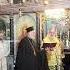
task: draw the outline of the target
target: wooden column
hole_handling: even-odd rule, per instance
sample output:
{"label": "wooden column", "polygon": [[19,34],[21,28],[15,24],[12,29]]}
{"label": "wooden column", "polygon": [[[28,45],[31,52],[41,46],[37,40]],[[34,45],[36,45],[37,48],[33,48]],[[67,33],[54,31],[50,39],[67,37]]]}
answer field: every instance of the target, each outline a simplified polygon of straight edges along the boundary
{"label": "wooden column", "polygon": [[40,15],[38,11],[36,14],[36,40],[37,46],[40,50]]}
{"label": "wooden column", "polygon": [[14,55],[14,25],[13,20],[13,16],[10,16],[10,54],[13,55]]}

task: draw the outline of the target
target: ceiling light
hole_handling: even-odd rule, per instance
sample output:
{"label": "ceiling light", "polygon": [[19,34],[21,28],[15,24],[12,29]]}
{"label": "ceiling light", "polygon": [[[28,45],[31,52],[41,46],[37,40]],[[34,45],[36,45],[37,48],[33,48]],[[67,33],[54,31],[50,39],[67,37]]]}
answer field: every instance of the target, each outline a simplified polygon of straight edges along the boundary
{"label": "ceiling light", "polygon": [[36,0],[34,1],[38,3],[39,1],[40,0]]}
{"label": "ceiling light", "polygon": [[60,1],[64,1],[62,0],[57,0]]}
{"label": "ceiling light", "polygon": [[24,2],[27,0],[22,0],[24,4]]}
{"label": "ceiling light", "polygon": [[50,3],[46,0],[44,2],[44,4],[48,4]]}

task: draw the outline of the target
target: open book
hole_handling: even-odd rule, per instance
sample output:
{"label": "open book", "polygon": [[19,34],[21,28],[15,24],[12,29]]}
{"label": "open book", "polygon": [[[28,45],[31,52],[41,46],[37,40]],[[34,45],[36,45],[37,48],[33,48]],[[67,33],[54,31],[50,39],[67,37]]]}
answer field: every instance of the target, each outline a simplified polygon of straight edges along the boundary
{"label": "open book", "polygon": [[52,48],[56,46],[56,43],[43,43],[43,48],[49,47]]}

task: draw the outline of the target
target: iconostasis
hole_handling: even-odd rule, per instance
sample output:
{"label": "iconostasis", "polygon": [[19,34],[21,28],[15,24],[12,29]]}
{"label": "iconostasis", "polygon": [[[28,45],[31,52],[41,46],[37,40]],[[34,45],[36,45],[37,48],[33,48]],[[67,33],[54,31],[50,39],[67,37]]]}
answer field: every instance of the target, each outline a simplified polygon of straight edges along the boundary
{"label": "iconostasis", "polygon": [[[47,9],[49,10],[45,10],[44,12],[38,12],[38,16],[37,13],[29,13],[15,14],[11,17],[8,15],[1,15],[0,18],[5,21],[6,28],[5,39],[9,41],[11,41],[12,44],[10,45],[12,48],[11,47],[12,51],[11,49],[12,55],[16,50],[15,49],[19,40],[20,36],[22,32],[22,27],[25,26],[26,23],[28,26],[32,25],[30,26],[34,26],[34,34],[33,32],[32,37],[36,42],[38,38],[39,40],[40,38],[40,42],[38,42],[40,45],[43,39],[47,34],[47,33],[51,26],[51,24],[55,24],[57,29],[57,35],[61,40],[62,38],[63,43],[65,44],[65,48],[69,48],[70,44],[70,9]],[[36,37],[37,36],[39,37]]]}

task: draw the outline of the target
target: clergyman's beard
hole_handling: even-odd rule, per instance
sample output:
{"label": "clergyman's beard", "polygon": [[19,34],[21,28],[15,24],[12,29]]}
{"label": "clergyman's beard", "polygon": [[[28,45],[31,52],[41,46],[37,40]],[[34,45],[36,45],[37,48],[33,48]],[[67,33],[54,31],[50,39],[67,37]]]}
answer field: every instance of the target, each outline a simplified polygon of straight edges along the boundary
{"label": "clergyman's beard", "polygon": [[32,39],[34,39],[34,36],[33,36],[29,34],[28,33],[28,37]]}

